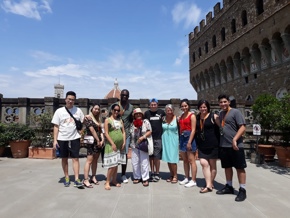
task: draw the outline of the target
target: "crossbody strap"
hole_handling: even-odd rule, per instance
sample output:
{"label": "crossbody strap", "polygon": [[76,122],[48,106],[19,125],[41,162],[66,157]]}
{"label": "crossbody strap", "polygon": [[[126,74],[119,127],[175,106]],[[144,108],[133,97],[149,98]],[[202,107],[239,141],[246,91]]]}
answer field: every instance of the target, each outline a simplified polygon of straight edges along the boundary
{"label": "crossbody strap", "polygon": [[76,123],[76,119],[71,113],[66,106],[65,108],[70,115],[74,120]]}

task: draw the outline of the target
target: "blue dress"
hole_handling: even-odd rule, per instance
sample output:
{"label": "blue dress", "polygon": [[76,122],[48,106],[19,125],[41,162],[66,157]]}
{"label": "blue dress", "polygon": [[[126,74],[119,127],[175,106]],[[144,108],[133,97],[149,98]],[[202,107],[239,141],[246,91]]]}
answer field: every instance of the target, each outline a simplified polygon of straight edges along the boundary
{"label": "blue dress", "polygon": [[162,127],[163,131],[162,136],[162,160],[169,163],[178,163],[179,161],[179,138],[177,122],[176,117],[170,122],[172,123],[169,124],[165,122],[162,123]]}

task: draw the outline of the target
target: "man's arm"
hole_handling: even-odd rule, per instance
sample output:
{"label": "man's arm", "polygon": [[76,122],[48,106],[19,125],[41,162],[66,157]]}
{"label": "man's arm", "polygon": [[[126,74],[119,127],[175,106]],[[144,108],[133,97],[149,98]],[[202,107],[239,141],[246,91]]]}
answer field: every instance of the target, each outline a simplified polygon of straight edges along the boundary
{"label": "man's arm", "polygon": [[239,150],[239,149],[237,145],[237,141],[244,133],[246,129],[245,125],[240,125],[240,126],[236,134],[233,139],[232,144],[234,150]]}
{"label": "man's arm", "polygon": [[58,142],[57,141],[59,129],[59,126],[55,124],[54,123],[53,132],[53,139],[54,137],[53,145],[53,149],[56,149],[57,147]]}

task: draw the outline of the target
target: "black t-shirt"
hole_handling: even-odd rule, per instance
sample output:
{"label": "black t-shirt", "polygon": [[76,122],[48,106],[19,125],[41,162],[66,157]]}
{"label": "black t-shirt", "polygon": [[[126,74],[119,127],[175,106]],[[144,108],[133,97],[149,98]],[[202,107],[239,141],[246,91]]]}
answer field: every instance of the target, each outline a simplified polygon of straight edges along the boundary
{"label": "black t-shirt", "polygon": [[151,110],[147,110],[144,115],[145,119],[148,119],[150,122],[152,129],[152,134],[153,140],[161,139],[162,133],[162,117],[165,116],[165,112],[163,110],[159,109],[156,110],[158,111],[152,112]]}

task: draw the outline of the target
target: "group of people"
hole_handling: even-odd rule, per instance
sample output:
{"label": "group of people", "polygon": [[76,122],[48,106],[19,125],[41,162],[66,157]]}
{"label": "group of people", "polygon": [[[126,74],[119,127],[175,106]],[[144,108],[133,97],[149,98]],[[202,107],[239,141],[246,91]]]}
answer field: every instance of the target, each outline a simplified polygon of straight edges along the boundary
{"label": "group of people", "polygon": [[[99,156],[103,151],[103,167],[108,168],[105,186],[105,190],[110,190],[112,186],[120,187],[117,177],[118,164],[122,166],[121,179],[123,183],[129,183],[126,174],[129,146],[132,151],[131,159],[133,174],[133,184],[141,183],[145,187],[149,186],[149,182],[159,182],[160,160],[167,162],[170,175],[165,181],[172,183],[178,183],[188,188],[196,185],[197,170],[196,159],[199,158],[206,185],[201,189],[200,193],[212,192],[217,171],[216,164],[218,157],[221,161],[221,165],[225,170],[226,184],[222,189],[217,191],[216,194],[234,194],[233,181],[233,167],[236,168],[240,188],[235,200],[243,202],[246,198],[246,164],[242,136],[245,131],[245,120],[240,111],[230,106],[230,101],[228,95],[219,95],[218,99],[221,110],[219,114],[211,112],[209,102],[203,99],[198,102],[198,114],[191,112],[189,100],[185,99],[181,100],[180,107],[182,111],[181,117],[174,114],[174,107],[170,104],[166,105],[164,111],[158,108],[158,101],[155,97],[151,99],[149,109],[144,114],[140,108],[134,108],[129,101],[129,91],[125,89],[121,91],[120,100],[109,107],[109,115],[102,126],[100,118],[100,104],[93,105],[89,114],[85,116],[80,109],[73,105],[77,95],[71,91],[67,92],[65,101],[67,105],[56,110],[52,120],[54,127],[54,148],[59,147],[62,166],[65,178],[64,186],[68,187],[70,183],[68,172],[68,157],[72,158],[75,179],[74,186],[92,188],[92,184],[99,184],[96,177],[97,163]],[[86,129],[86,134],[94,138],[94,143],[87,144],[87,158],[84,169],[84,178],[82,182],[79,178],[79,165],[80,133],[77,129],[76,120],[83,122]],[[183,161],[184,173],[184,179],[178,182],[177,169],[177,164],[181,155]],[[92,174],[89,179],[89,173],[90,167]],[[71,116],[68,111],[74,116]]]}

